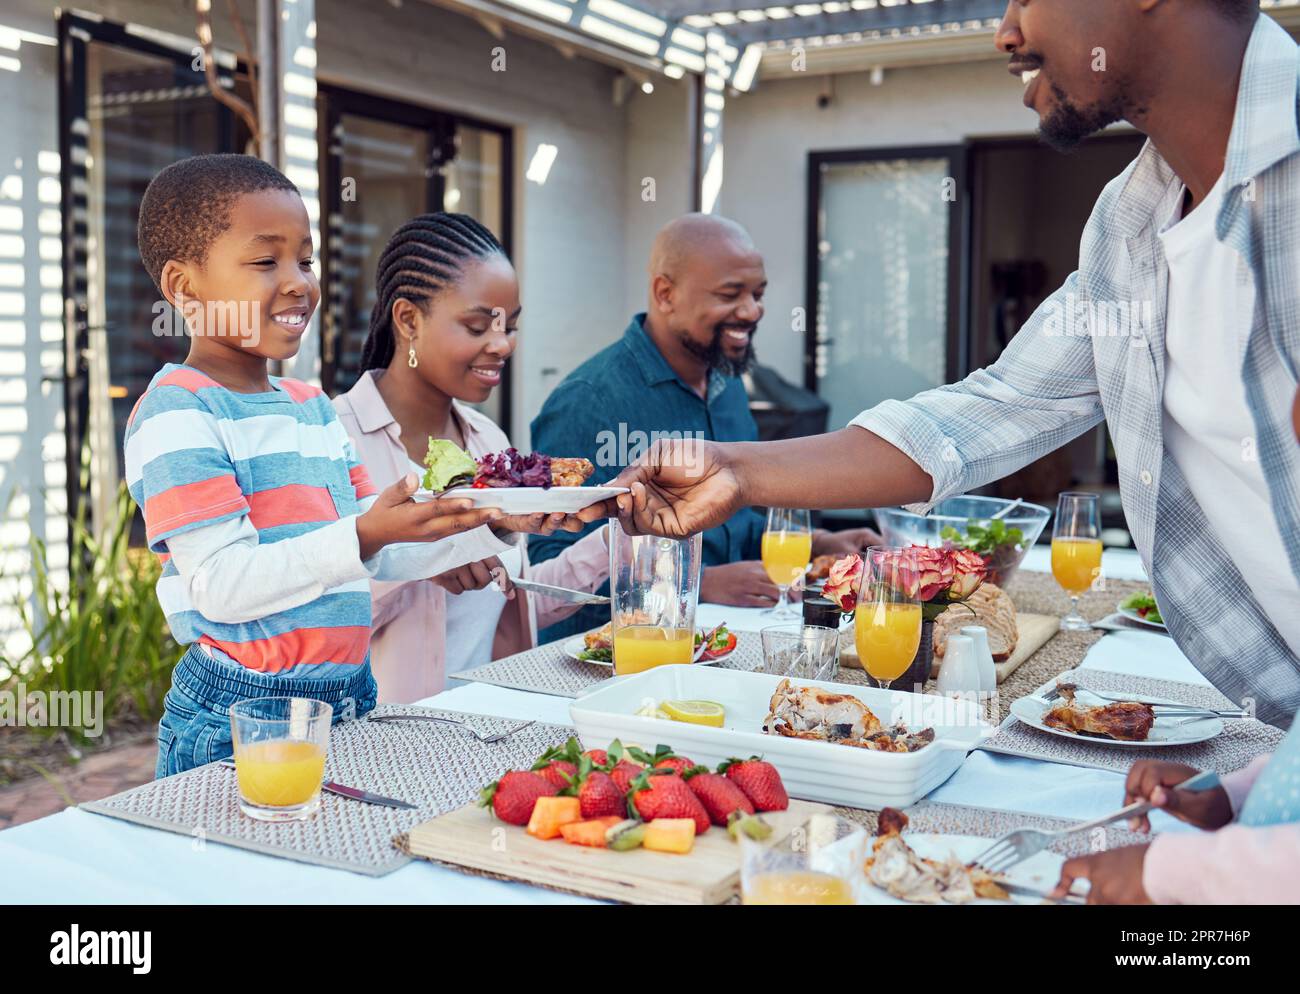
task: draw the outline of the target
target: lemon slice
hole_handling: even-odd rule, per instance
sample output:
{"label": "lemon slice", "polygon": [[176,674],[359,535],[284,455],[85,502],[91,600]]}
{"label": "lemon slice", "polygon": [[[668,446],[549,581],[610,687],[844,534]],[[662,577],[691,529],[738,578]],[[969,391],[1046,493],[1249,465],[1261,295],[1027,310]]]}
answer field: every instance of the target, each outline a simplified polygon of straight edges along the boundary
{"label": "lemon slice", "polygon": [[672,720],[717,727],[723,726],[725,719],[725,710],[722,705],[712,701],[696,700],[677,701],[665,700],[660,703],[660,707]]}

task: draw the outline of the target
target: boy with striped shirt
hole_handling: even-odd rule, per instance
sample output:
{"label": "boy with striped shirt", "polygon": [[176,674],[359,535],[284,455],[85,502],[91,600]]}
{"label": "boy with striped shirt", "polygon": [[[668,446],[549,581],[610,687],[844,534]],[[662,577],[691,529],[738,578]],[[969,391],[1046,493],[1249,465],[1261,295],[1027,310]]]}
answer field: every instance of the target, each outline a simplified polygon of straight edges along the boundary
{"label": "boy with striped shirt", "polygon": [[295,186],[277,170],[252,156],[216,155],[180,160],[154,177],[142,201],[138,233],[141,258],[165,298],[184,318],[191,345],[185,364],[168,364],[156,375],[129,418],[124,449],[128,486],[144,514],[149,545],[165,564],[157,589],[175,638],[190,647],[175,669],[159,730],[158,777],[227,757],[232,751],[228,708],[242,698],[287,695],[319,699],[334,706],[335,718],[364,714],[375,705],[375,684],[369,668],[370,581],[430,577],[508,549],[487,525],[538,531],[541,517],[522,521],[460,501],[413,502],[414,474],[378,495],[323,392],[300,381],[268,375],[268,362],[295,356],[320,297],[307,212]]}

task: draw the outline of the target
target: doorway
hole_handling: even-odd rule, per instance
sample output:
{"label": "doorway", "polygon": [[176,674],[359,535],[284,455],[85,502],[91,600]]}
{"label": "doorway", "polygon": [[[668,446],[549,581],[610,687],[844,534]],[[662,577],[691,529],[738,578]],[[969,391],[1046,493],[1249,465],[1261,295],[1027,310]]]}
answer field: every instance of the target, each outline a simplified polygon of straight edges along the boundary
{"label": "doorway", "polygon": [[[512,134],[507,128],[441,111],[322,85],[320,98],[326,134],[322,200],[328,222],[322,231],[323,284],[328,295],[324,313],[321,381],[331,396],[349,390],[361,373],[360,362],[375,300],[375,269],[388,239],[399,226],[419,214],[445,210],[470,214],[494,232],[509,255],[511,248]],[[509,426],[511,367],[507,364],[501,385],[480,409],[499,425]]]}

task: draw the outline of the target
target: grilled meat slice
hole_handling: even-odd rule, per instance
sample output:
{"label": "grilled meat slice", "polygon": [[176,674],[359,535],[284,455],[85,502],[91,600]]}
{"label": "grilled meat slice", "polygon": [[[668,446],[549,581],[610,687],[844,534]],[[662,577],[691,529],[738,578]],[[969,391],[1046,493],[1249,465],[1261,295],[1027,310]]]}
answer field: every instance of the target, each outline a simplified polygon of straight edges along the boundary
{"label": "grilled meat slice", "polygon": [[581,487],[594,472],[594,467],[590,460],[585,458],[567,457],[551,457],[550,461],[551,479],[553,486],[567,487]]}
{"label": "grilled meat slice", "polygon": [[1155,720],[1155,713],[1149,705],[1133,702],[1117,702],[1099,706],[1081,706],[1074,701],[1075,686],[1063,683],[1058,688],[1065,701],[1044,714],[1042,719],[1044,724],[1076,733],[1096,735],[1123,741],[1146,741]]}
{"label": "grilled meat slice", "polygon": [[795,689],[787,678],[778,685],[770,701],[770,712],[762,725],[765,733],[838,742],[848,740],[857,742],[882,729],[879,719],[857,698],[810,687]]}

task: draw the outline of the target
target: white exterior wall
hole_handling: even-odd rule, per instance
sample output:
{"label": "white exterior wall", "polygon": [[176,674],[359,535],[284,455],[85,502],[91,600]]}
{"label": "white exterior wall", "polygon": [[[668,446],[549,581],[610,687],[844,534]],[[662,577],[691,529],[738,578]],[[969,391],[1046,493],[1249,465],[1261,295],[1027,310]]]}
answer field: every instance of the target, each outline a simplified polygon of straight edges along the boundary
{"label": "white exterior wall", "polygon": [[[746,226],[764,256],[768,275],[767,312],[755,345],[760,360],[797,384],[803,383],[804,332],[791,330],[793,309],[804,307],[807,153],[834,149],[958,144],[967,137],[997,135],[1033,135],[1037,118],[1021,104],[1023,88],[1000,61],[888,70],[881,86],[872,86],[867,73],[793,79],[761,80],[753,91],[728,100],[725,121],[725,178],[718,210]],[[831,106],[819,110],[816,97],[828,89],[833,95]],[[815,69],[815,58],[810,54],[809,69]]]}

